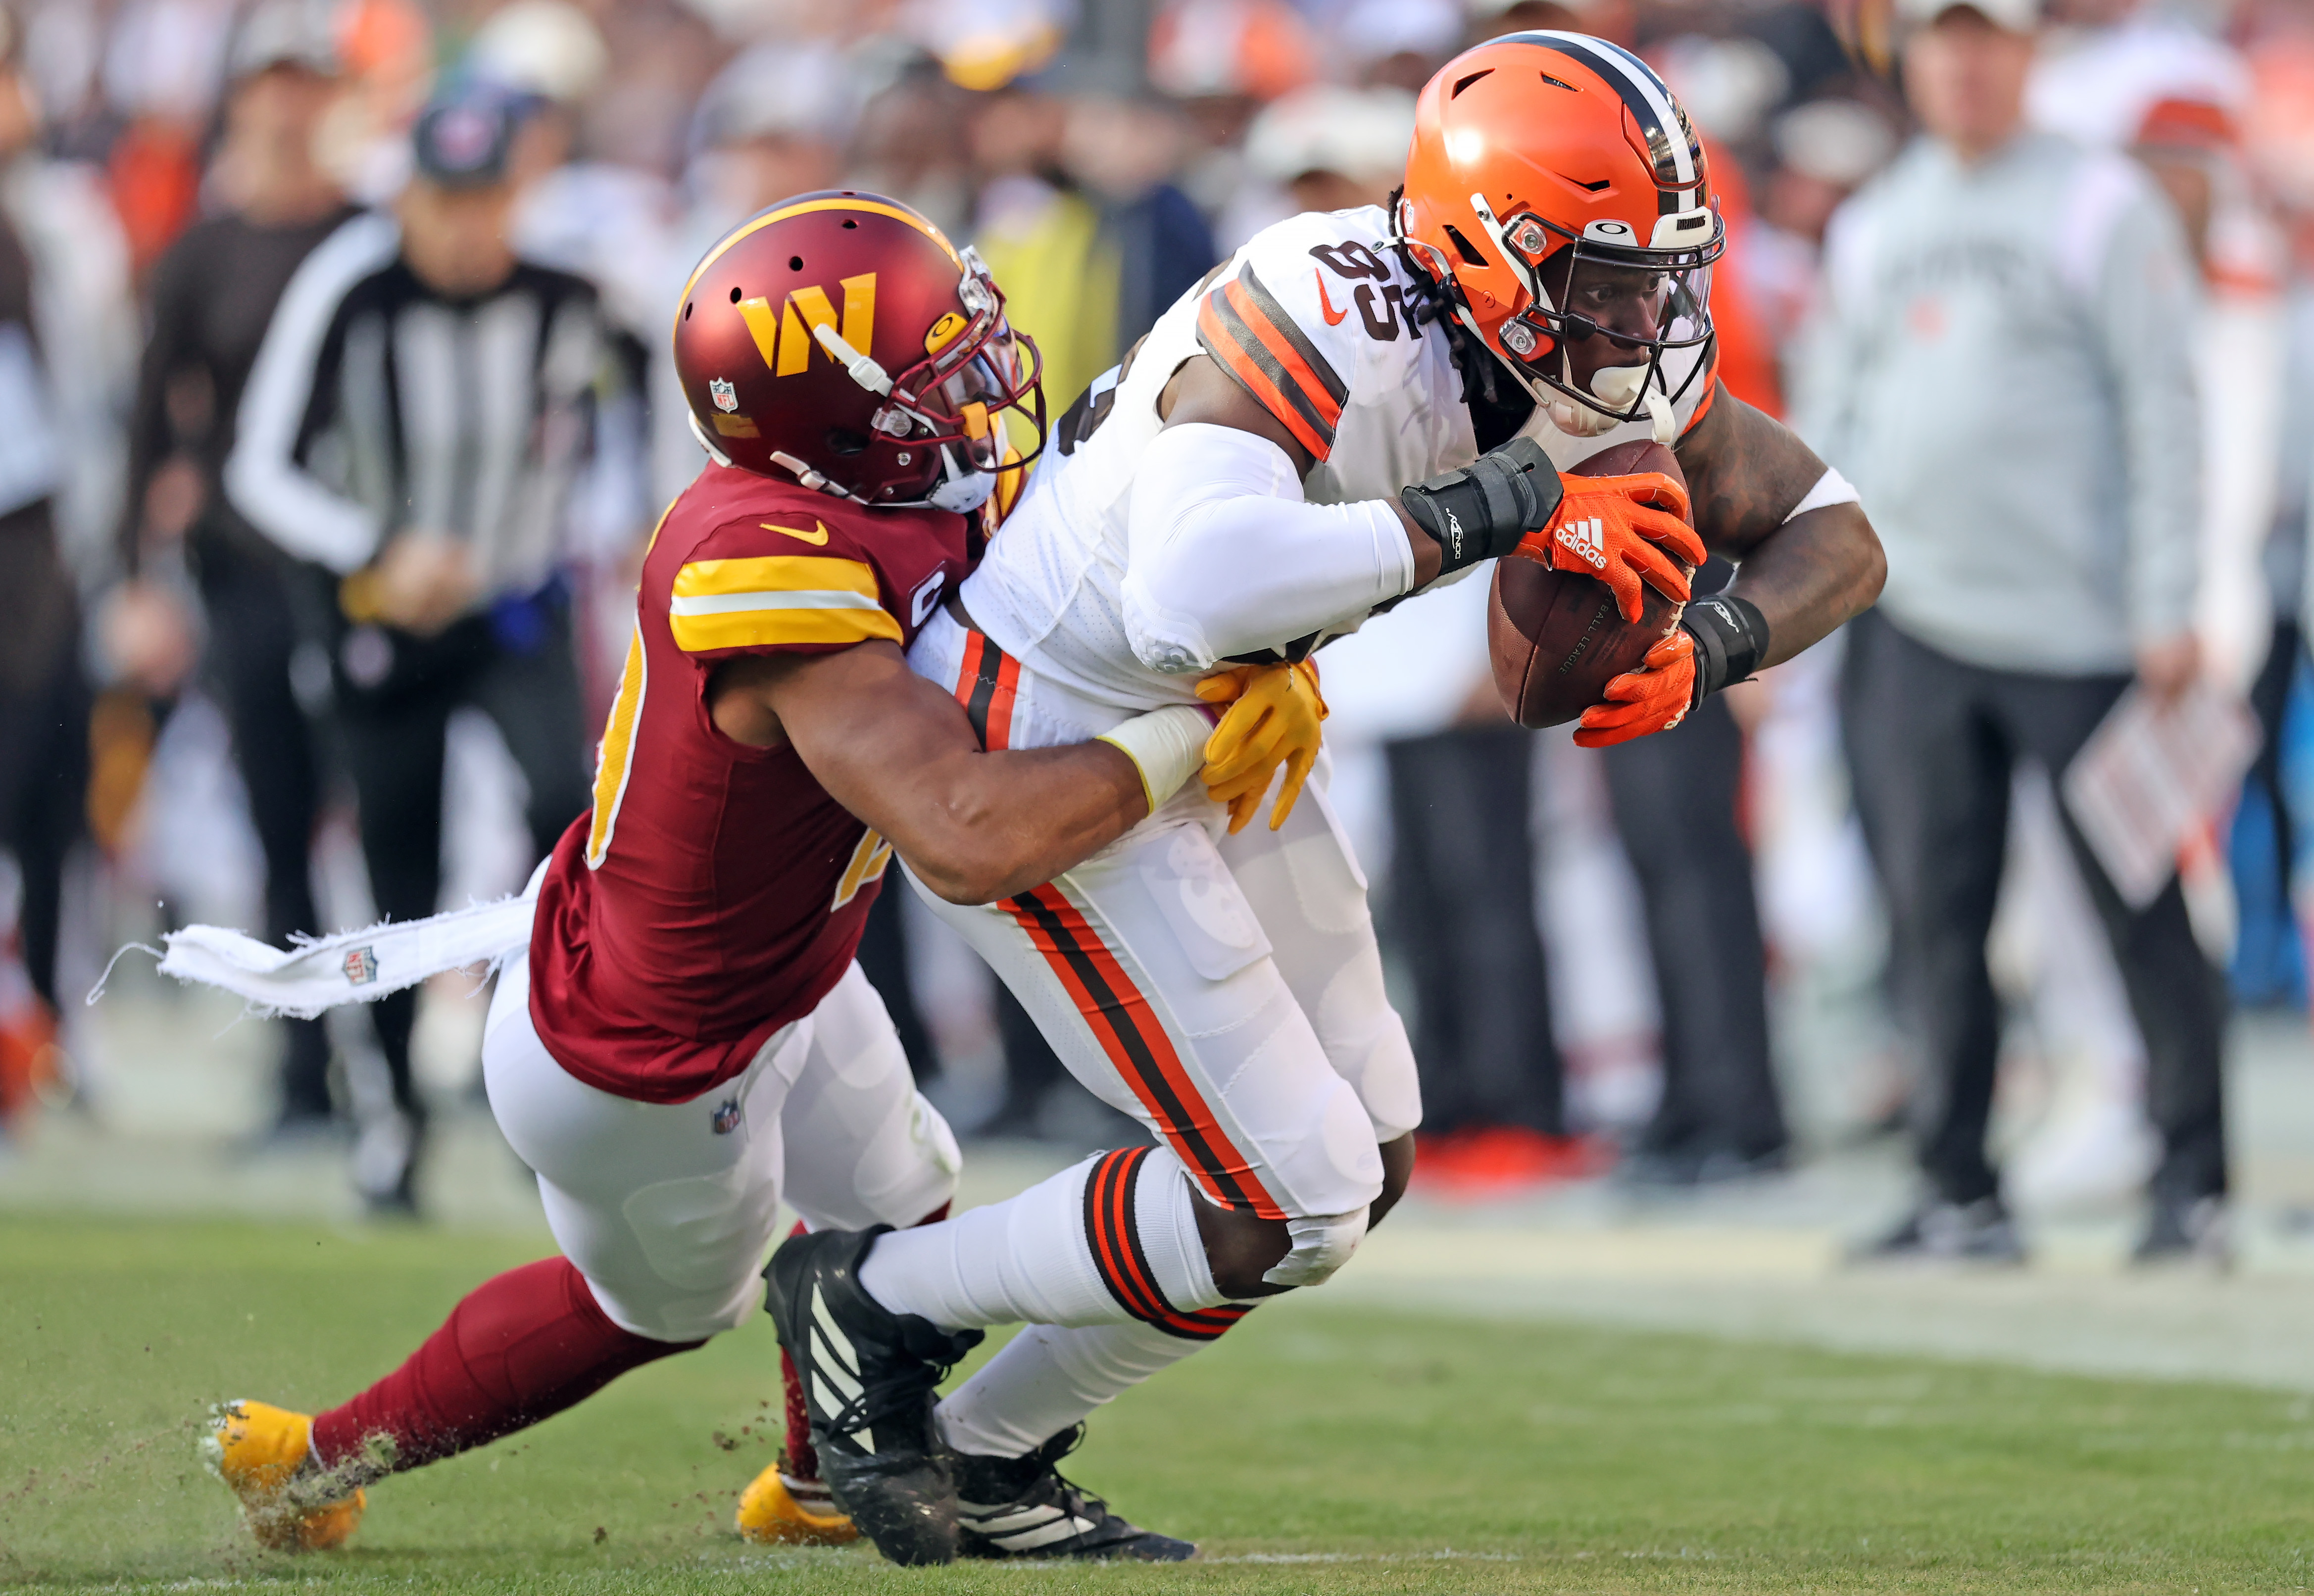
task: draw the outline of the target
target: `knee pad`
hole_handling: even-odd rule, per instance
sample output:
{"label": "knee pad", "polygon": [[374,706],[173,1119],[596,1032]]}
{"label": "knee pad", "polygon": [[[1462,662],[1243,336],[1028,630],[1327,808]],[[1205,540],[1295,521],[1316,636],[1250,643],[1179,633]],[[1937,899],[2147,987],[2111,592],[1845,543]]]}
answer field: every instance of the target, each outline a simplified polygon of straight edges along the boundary
{"label": "knee pad", "polygon": [[902,1228],[917,1224],[952,1202],[961,1168],[961,1153],[951,1128],[935,1107],[920,1093],[913,1092],[905,1115],[896,1115],[863,1151],[853,1181],[860,1200],[880,1221]]}
{"label": "knee pad", "polygon": [[1363,1206],[1350,1213],[1291,1218],[1287,1220],[1291,1247],[1286,1256],[1262,1275],[1266,1283],[1290,1287],[1313,1286],[1324,1283],[1352,1256],[1367,1230],[1369,1208]]}

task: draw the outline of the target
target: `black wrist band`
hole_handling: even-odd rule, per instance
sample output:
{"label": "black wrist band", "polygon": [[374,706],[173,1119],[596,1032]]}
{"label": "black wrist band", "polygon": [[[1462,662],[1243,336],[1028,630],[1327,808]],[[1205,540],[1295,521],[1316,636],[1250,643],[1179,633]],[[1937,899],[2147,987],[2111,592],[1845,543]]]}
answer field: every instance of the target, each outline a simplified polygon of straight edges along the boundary
{"label": "black wrist band", "polygon": [[1769,627],[1759,608],[1747,599],[1723,593],[1693,599],[1685,608],[1681,623],[1695,639],[1695,688],[1691,708],[1711,693],[1750,676],[1768,650]]}
{"label": "black wrist band", "polygon": [[1439,543],[1442,555],[1440,576],[1514,551],[1525,534],[1546,526],[1565,492],[1549,456],[1530,438],[1516,436],[1471,463],[1401,489],[1399,499],[1408,515]]}

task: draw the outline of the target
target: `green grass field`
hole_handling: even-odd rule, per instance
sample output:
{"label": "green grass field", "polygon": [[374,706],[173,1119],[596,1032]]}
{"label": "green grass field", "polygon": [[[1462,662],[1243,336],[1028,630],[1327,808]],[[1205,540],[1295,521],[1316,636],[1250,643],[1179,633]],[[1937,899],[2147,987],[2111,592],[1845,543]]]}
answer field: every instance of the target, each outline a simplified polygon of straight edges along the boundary
{"label": "green grass field", "polygon": [[209,1401],[245,1394],[310,1408],[340,1398],[393,1364],[473,1281],[543,1250],[519,1239],[419,1232],[0,1220],[0,1587],[282,1585],[324,1590],[819,1591],[889,1590],[1232,1592],[2293,1590],[2314,1584],[2314,1401],[2228,1388],[2110,1381],[1652,1335],[1453,1320],[1329,1308],[1320,1295],[1267,1307],[1220,1344],[1102,1415],[1073,1474],[1144,1522],[1203,1541],[1208,1559],[1183,1568],[890,1569],[864,1549],[773,1555],[746,1548],[729,1530],[735,1493],[772,1455],[774,1345],[768,1321],[628,1377],[581,1408],[495,1447],[383,1485],[350,1550],[302,1559],[259,1552],[241,1535],[229,1496],[195,1462],[194,1437]]}

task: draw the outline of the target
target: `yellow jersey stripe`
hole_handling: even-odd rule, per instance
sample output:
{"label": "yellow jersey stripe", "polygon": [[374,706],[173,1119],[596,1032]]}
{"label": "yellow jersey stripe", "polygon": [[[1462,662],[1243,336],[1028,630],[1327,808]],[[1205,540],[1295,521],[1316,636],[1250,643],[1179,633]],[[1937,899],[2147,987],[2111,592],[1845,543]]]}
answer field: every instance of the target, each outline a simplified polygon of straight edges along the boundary
{"label": "yellow jersey stripe", "polygon": [[648,669],[641,629],[638,622],[627,652],[618,690],[600,746],[586,862],[590,869],[598,868],[607,851],[633,763],[636,726],[647,688]]}
{"label": "yellow jersey stripe", "polygon": [[684,564],[677,572],[670,591],[676,601],[714,595],[790,591],[846,591],[874,600],[879,589],[874,571],[865,562],[836,557],[798,555],[703,560]]}
{"label": "yellow jersey stripe", "polygon": [[687,652],[789,645],[851,645],[879,638],[897,643],[903,638],[898,622],[880,608],[845,608],[802,607],[746,610],[693,615],[670,614],[670,629],[676,644]]}

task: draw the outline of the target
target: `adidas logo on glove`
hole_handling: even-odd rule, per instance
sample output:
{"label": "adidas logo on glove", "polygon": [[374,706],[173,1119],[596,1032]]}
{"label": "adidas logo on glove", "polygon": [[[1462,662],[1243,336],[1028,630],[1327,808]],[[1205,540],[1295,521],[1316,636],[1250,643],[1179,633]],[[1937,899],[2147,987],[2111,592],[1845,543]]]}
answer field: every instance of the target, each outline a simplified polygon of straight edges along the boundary
{"label": "adidas logo on glove", "polygon": [[1556,542],[1585,560],[1595,569],[1603,571],[1607,564],[1603,539],[1603,519],[1594,517],[1561,525],[1556,534]]}

